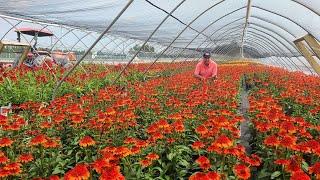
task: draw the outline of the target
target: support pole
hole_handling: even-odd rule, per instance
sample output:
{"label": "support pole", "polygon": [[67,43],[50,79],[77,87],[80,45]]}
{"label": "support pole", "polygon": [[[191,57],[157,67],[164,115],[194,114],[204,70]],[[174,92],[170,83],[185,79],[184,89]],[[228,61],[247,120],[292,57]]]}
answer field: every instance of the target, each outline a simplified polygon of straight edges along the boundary
{"label": "support pole", "polygon": [[241,40],[240,54],[243,59],[244,57],[244,52],[243,48],[245,40],[246,33],[249,21],[251,6],[251,0],[248,0],[246,15],[245,27],[244,27]]}

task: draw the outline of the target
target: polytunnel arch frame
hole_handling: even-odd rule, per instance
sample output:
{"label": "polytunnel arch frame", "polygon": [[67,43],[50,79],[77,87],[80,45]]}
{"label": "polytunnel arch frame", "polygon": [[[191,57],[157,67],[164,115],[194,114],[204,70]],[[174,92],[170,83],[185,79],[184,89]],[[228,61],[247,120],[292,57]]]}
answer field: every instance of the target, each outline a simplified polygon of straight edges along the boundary
{"label": "polytunnel arch frame", "polygon": [[[302,25],[301,25],[294,20],[290,19],[290,17],[287,17],[281,14],[282,13],[277,13],[267,9],[262,8],[258,6],[253,5],[252,7],[255,8],[259,8],[269,12],[273,14],[277,14],[275,15],[280,16],[287,19],[288,20],[289,20],[294,23],[307,32],[310,32]],[[297,1],[293,0],[289,0],[296,3],[297,3],[301,5],[305,8],[306,8],[316,14],[319,15],[319,13],[311,8],[310,8],[306,5]],[[312,34],[314,33],[309,33]]]}

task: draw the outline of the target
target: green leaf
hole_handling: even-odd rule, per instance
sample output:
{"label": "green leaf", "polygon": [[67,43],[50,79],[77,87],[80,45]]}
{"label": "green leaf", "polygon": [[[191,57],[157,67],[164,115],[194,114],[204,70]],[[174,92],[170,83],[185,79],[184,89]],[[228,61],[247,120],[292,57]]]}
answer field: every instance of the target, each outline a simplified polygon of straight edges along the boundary
{"label": "green leaf", "polygon": [[59,168],[61,167],[56,167],[52,173],[53,174],[64,174],[64,171]]}
{"label": "green leaf", "polygon": [[302,163],[302,167],[304,171],[308,171],[309,167],[309,166],[304,160]]}
{"label": "green leaf", "polygon": [[271,179],[274,179],[281,175],[281,172],[280,171],[276,171],[271,174]]}
{"label": "green leaf", "polygon": [[170,160],[171,161],[175,155],[174,153],[169,153],[167,156],[168,160]]}

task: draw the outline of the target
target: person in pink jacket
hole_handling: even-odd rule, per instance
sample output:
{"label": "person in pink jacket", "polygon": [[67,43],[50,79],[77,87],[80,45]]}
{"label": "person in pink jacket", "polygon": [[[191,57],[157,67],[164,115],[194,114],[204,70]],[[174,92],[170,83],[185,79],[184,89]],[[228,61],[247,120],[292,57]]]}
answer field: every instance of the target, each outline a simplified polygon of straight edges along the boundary
{"label": "person in pink jacket", "polygon": [[216,79],[217,77],[217,65],[212,59],[211,61],[211,57],[210,53],[206,52],[205,54],[204,52],[203,58],[196,66],[196,68],[194,72],[194,76],[199,79],[201,80]]}

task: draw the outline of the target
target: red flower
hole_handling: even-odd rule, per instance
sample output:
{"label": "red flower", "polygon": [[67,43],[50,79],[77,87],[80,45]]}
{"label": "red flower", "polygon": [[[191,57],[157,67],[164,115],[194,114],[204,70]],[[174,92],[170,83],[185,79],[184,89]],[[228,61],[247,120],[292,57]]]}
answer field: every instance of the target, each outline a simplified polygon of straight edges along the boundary
{"label": "red flower", "polygon": [[33,154],[21,154],[18,158],[17,162],[26,163],[32,161],[34,159],[32,155]]}
{"label": "red flower", "polygon": [[86,165],[82,164],[77,164],[75,167],[67,172],[64,177],[65,180],[73,180],[78,179],[85,180],[89,179],[90,175],[90,174],[89,170],[88,170]]}
{"label": "red flower", "polygon": [[271,136],[269,136],[265,138],[264,143],[265,145],[270,146],[277,146],[281,143],[280,142],[277,137],[278,136],[273,135]]}
{"label": "red flower", "polygon": [[309,172],[317,175],[320,175],[320,162],[316,162],[316,163],[312,165],[314,166],[309,167]]}
{"label": "red flower", "polygon": [[196,141],[192,144],[192,148],[195,150],[198,150],[206,146],[205,145],[205,144],[200,141]]}
{"label": "red flower", "polygon": [[47,137],[45,135],[41,134],[39,135],[38,135],[32,139],[31,138],[30,144],[32,145],[36,145],[43,144],[47,141]]}
{"label": "red flower", "polygon": [[203,156],[200,156],[196,161],[196,163],[198,163],[201,169],[208,170],[210,167],[211,166],[210,161],[207,157]]}
{"label": "red flower", "polygon": [[114,166],[109,168],[104,169],[101,176],[100,175],[100,180],[125,180],[125,177],[121,174],[120,169],[120,167],[118,166]]}
{"label": "red flower", "polygon": [[204,172],[198,172],[189,177],[189,180],[220,180],[220,175],[218,173],[214,172],[202,173]]}
{"label": "red flower", "polygon": [[227,136],[223,135],[220,136],[215,140],[214,145],[215,143],[217,147],[224,148],[228,148],[232,146],[233,144],[232,140],[230,140]]}
{"label": "red flower", "polygon": [[302,171],[297,171],[299,172],[294,172],[290,178],[290,180],[310,180],[310,177]]}
{"label": "red flower", "polygon": [[204,135],[208,133],[208,130],[205,126],[201,125],[196,128],[196,133],[197,133],[203,136]]}
{"label": "red flower", "polygon": [[146,158],[147,159],[151,160],[155,160],[159,159],[159,155],[158,155],[154,153],[151,153],[147,155]]}
{"label": "red flower", "polygon": [[0,147],[4,147],[11,146],[13,142],[10,138],[4,137],[0,139]]}
{"label": "red flower", "polygon": [[12,163],[6,164],[3,168],[4,170],[9,171],[9,175],[17,175],[21,173],[22,172],[21,168],[21,164],[19,163],[14,162]]}
{"label": "red flower", "polygon": [[60,177],[56,175],[53,175],[49,177],[49,180],[60,180]]}
{"label": "red flower", "polygon": [[140,161],[140,165],[143,167],[147,167],[151,165],[152,163],[152,161],[148,159],[145,159]]}
{"label": "red flower", "polygon": [[238,164],[234,166],[233,170],[235,174],[236,174],[239,179],[249,179],[251,175],[250,173],[250,169],[246,166],[242,164]]}
{"label": "red flower", "polygon": [[96,144],[96,143],[90,136],[86,136],[84,137],[79,141],[79,145],[82,147],[92,146]]}

